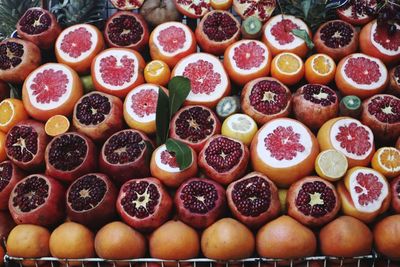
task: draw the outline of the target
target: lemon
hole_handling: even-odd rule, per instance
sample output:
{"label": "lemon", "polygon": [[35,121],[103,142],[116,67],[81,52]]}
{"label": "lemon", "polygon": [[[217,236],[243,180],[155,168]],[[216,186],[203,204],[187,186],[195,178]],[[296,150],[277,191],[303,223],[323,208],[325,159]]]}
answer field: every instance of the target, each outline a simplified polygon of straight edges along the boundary
{"label": "lemon", "polygon": [[319,176],[325,179],[333,182],[338,180],[344,176],[348,168],[348,163],[347,159],[344,154],[334,149],[331,149],[320,152],[316,159],[315,164],[315,170]]}
{"label": "lemon", "polygon": [[225,119],[223,123],[221,131],[222,135],[224,135],[235,139],[240,141],[249,146],[251,142],[258,129],[256,122],[249,116],[244,114],[238,114],[234,114]]}

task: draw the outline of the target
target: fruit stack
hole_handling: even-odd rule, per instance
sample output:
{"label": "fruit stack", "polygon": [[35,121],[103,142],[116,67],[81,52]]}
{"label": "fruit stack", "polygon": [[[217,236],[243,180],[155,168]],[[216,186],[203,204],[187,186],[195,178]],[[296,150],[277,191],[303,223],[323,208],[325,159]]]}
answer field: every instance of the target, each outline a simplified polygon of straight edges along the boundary
{"label": "fruit stack", "polygon": [[[204,262],[227,261],[252,265],[262,258],[262,265],[321,266],[350,266],[395,265],[400,258],[400,66],[400,6],[396,1],[350,0],[335,9],[323,3],[323,14],[333,13],[332,18],[312,27],[309,20],[321,15],[317,1],[303,1],[309,17],[298,11],[293,2],[281,0],[279,10],[275,1],[234,0],[163,0],[111,0],[118,11],[108,18],[103,28],[82,22],[70,23],[80,1],[74,0],[49,11],[41,7],[32,7],[26,10],[15,25],[19,37],[5,39],[0,44],[0,236],[6,240],[6,261],[20,261],[23,266],[45,265],[49,260],[76,267],[89,260],[149,263],[141,258],[154,258],[151,265],[179,266],[177,260],[192,264],[202,257]],[[64,17],[57,14],[64,8]]]}

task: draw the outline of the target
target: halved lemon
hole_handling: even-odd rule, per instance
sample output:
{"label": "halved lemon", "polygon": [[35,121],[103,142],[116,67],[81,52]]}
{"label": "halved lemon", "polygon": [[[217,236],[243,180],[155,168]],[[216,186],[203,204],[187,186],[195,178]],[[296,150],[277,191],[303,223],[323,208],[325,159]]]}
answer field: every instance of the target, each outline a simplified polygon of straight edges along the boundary
{"label": "halved lemon", "polygon": [[295,53],[284,52],[279,54],[273,59],[271,69],[271,73],[272,77],[276,78],[286,85],[293,85],[299,82],[303,78],[304,74],[304,65],[302,59],[298,56]]}
{"label": "halved lemon", "polygon": [[334,149],[331,149],[320,152],[316,159],[315,164],[315,169],[318,175],[323,178],[332,182],[336,181],[340,179],[345,175],[348,168],[348,164],[347,159],[344,154]]}
{"label": "halved lemon", "polygon": [[67,117],[66,117],[62,115],[55,115],[48,119],[48,120],[45,125],[45,130],[46,134],[53,137],[64,133],[67,132],[70,126],[70,122]]}
{"label": "halved lemon", "polygon": [[144,70],[144,77],[147,83],[151,83],[163,86],[167,85],[170,79],[170,76],[171,72],[169,66],[164,62],[160,60],[153,60],[147,64]]}
{"label": "halved lemon", "polygon": [[306,80],[310,83],[317,84],[321,84],[325,85],[331,82],[335,78],[336,65],[333,59],[329,56],[325,54],[315,54],[307,59],[305,66],[305,76]]}
{"label": "halved lemon", "polygon": [[393,178],[399,175],[400,175],[400,150],[397,149],[393,147],[382,147],[376,151],[372,159],[372,163],[371,164],[373,168],[374,169],[378,171],[382,174],[387,178]]}
{"label": "halved lemon", "polygon": [[245,114],[234,114],[225,119],[222,125],[221,134],[242,141],[245,145],[250,145],[251,142],[258,129],[256,122],[249,116]]}

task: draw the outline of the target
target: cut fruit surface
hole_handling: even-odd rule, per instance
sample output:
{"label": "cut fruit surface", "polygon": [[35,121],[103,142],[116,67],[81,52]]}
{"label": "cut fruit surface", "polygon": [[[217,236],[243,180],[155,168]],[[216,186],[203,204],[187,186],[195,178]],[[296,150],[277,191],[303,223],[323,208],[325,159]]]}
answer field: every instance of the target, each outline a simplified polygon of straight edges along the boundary
{"label": "cut fruit surface", "polygon": [[334,149],[331,149],[320,152],[315,162],[315,169],[318,175],[323,178],[332,182],[337,181],[342,178],[345,174],[348,168],[348,164],[347,159],[344,154]]}
{"label": "cut fruit surface", "polygon": [[265,22],[269,20],[271,15],[275,9],[276,7],[276,1],[274,0],[234,0],[233,3],[233,7],[236,13],[243,19],[245,19],[251,16],[257,17],[260,21]]}
{"label": "cut fruit surface", "polygon": [[305,63],[305,78],[309,83],[326,85],[330,83],[335,77],[336,65],[332,58],[325,54],[315,54],[307,59]]}
{"label": "cut fruit surface", "polygon": [[237,113],[239,114],[234,114],[225,119],[222,125],[221,131],[222,135],[226,136],[242,141],[245,145],[250,145],[251,142],[258,129],[256,122],[249,116],[245,114],[241,114]]}
{"label": "cut fruit surface", "polygon": [[211,0],[211,7],[216,10],[227,10],[232,6],[233,0]]}
{"label": "cut fruit surface", "polygon": [[177,10],[184,15],[190,18],[194,18],[194,19],[203,17],[205,14],[209,12],[211,8],[210,1],[211,0],[198,0],[194,1],[190,0],[174,0]]}
{"label": "cut fruit surface", "polygon": [[153,60],[147,64],[144,70],[144,77],[147,83],[153,83],[158,85],[165,86],[167,85],[170,79],[170,76],[171,72],[169,66],[164,62],[160,60]]}
{"label": "cut fruit surface", "polygon": [[284,52],[279,54],[272,60],[271,73],[272,77],[276,78],[286,85],[293,85],[299,82],[303,78],[304,74],[304,65],[300,57],[293,53]]}
{"label": "cut fruit surface", "polygon": [[14,125],[23,120],[28,119],[28,115],[25,109],[22,101],[14,98],[8,98],[10,99],[5,99],[1,102],[0,103],[0,129],[3,133],[7,133]]}
{"label": "cut fruit surface", "polygon": [[48,120],[45,125],[45,130],[46,134],[53,137],[64,133],[67,132],[70,126],[70,122],[69,122],[68,118],[62,115],[55,115],[48,119]]}
{"label": "cut fruit surface", "polygon": [[341,7],[336,9],[337,15],[338,13],[339,18],[345,21],[354,25],[363,25],[367,23],[373,19],[372,13],[376,12],[377,8],[377,0],[363,0],[365,1],[350,0]]}
{"label": "cut fruit surface", "polygon": [[144,1],[145,0],[111,0],[111,2],[114,6],[116,8],[120,10],[132,10],[139,9],[142,5]]}
{"label": "cut fruit surface", "polygon": [[397,149],[393,147],[382,147],[376,151],[372,159],[372,165],[373,169],[377,170],[387,178],[393,178],[400,175],[400,150]]}

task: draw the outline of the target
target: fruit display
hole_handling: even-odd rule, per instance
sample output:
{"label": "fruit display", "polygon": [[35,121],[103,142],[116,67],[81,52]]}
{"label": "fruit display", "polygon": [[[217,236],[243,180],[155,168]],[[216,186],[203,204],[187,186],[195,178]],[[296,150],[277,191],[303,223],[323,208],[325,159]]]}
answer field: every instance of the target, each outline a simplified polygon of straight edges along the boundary
{"label": "fruit display", "polygon": [[337,266],[400,266],[400,3],[396,0],[349,0],[345,1],[283,0],[77,0],[50,1],[0,0],[0,172],[0,245],[0,266],[43,267],[72,266],[202,267]]}

